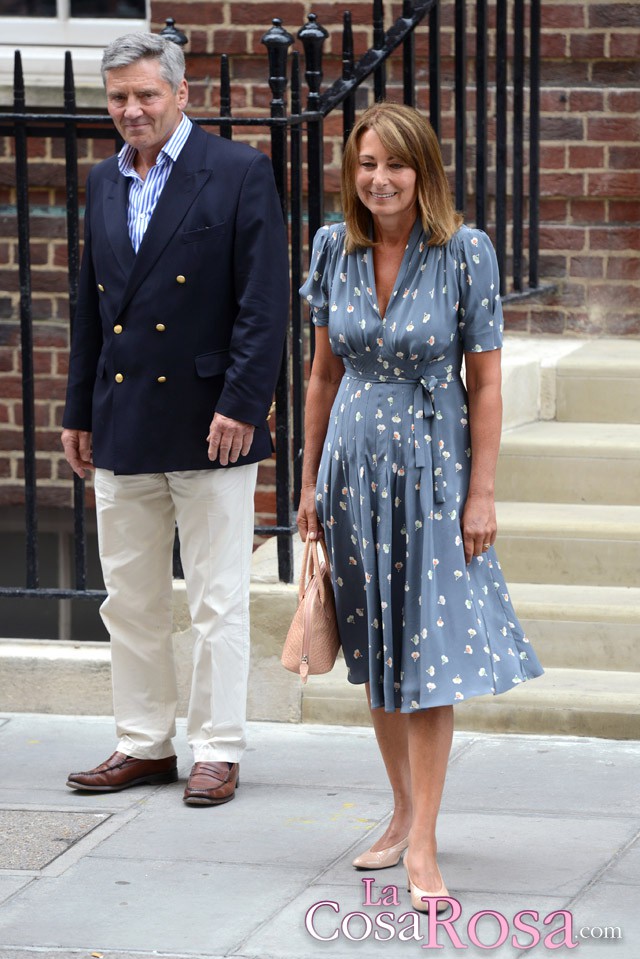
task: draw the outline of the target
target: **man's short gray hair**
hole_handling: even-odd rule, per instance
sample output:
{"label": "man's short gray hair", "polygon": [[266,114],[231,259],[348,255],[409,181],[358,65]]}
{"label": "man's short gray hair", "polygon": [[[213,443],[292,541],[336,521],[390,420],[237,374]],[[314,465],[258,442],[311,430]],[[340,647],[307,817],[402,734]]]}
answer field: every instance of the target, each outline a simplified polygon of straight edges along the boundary
{"label": "man's short gray hair", "polygon": [[119,37],[107,46],[103,54],[101,66],[101,75],[105,85],[107,73],[111,70],[130,65],[142,59],[154,59],[158,61],[162,78],[171,86],[171,90],[175,93],[185,73],[185,59],[181,48],[176,43],[158,35],[149,33],[131,33]]}

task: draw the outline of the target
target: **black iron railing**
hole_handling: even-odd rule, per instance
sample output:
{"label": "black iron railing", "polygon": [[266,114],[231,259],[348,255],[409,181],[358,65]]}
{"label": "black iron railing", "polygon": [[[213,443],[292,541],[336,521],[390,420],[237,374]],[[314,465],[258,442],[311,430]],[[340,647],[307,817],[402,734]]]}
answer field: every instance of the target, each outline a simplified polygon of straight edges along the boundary
{"label": "black iron railing", "polygon": [[[341,75],[323,92],[323,49],[328,33],[312,13],[297,35],[304,63],[302,70],[299,51],[288,52],[295,41],[277,18],[262,39],[268,54],[268,81],[272,95],[269,116],[233,116],[228,56],[220,59],[220,115],[194,118],[196,123],[215,128],[225,138],[248,128],[266,127],[270,132],[272,161],[284,219],[289,223],[292,289],[291,323],[276,393],[276,525],[256,527],[257,534],[277,535],[279,578],[290,583],[293,573],[292,533],[301,477],[305,359],[308,328],[297,293],[303,278],[308,239],[325,220],[323,123],[328,114],[341,107],[344,139],[354,124],[357,91],[371,83],[375,100],[387,97],[419,106],[423,95],[432,123],[442,140],[441,91],[444,85],[440,47],[440,10],[437,0],[404,1],[401,16],[385,33],[383,0],[373,0],[373,45],[357,62],[354,57],[351,16],[344,12]],[[538,147],[540,0],[497,0],[494,57],[489,61],[487,0],[455,0],[454,102],[455,114],[451,147],[456,205],[463,211],[473,203],[476,225],[484,229],[492,222],[506,300],[538,293]],[[0,587],[0,596],[96,599],[105,594],[86,588],[85,484],[74,476],[73,498],[75,557],[74,584],[55,589],[40,587],[38,568],[38,526],[31,278],[28,139],[48,137],[64,139],[70,320],[73,325],[79,265],[79,209],[78,142],[88,139],[110,139],[120,146],[107,115],[77,112],[71,55],[65,57],[64,112],[26,110],[20,54],[16,53],[13,109],[0,112],[0,134],[15,142],[16,209],[18,225],[23,402],[24,497],[27,535],[26,586]],[[475,20],[475,63],[471,80],[468,73],[467,22],[472,12]],[[474,92],[475,142],[473,175],[469,169],[470,93]],[[389,82],[387,64],[397,49],[401,58],[400,81]],[[416,63],[419,55],[428,60],[427,83],[417,90]],[[164,32],[179,43],[185,39],[170,22]],[[507,37],[513,35],[513,55],[507,56]],[[524,97],[527,72],[529,88],[528,112]],[[528,285],[524,287],[524,261],[528,260]],[[495,114],[495,136],[490,135],[491,115]],[[495,144],[494,160],[490,158],[489,139]],[[425,52],[415,52],[424,35]],[[507,221],[513,225],[509,250]],[[529,27],[525,29],[525,7],[529,8]],[[307,88],[304,105],[301,73]],[[507,178],[513,177],[510,200]],[[488,191],[490,172],[495,185]]]}

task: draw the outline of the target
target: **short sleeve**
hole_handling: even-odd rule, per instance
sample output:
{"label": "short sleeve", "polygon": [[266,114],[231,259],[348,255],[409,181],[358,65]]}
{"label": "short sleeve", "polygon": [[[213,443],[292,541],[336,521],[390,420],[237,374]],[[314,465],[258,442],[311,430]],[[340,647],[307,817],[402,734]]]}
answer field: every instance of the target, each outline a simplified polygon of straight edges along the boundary
{"label": "short sleeve", "polygon": [[495,251],[488,237],[483,231],[462,227],[458,234],[460,244],[458,265],[460,298],[459,303],[459,329],[464,352],[483,352],[502,348],[503,318],[498,267]]}
{"label": "short sleeve", "polygon": [[329,319],[329,295],[331,276],[331,264],[333,250],[337,236],[335,228],[324,226],[318,230],[314,238],[309,274],[307,279],[299,291],[300,295],[310,305],[312,318],[315,325],[320,326],[327,326]]}

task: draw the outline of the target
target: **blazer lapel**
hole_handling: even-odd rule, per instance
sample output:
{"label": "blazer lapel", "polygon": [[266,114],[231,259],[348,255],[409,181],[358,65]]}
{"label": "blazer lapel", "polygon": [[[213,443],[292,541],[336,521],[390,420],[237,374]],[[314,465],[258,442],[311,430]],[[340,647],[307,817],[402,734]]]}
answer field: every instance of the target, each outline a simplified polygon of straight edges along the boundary
{"label": "blazer lapel", "polygon": [[120,175],[116,169],[116,179],[109,179],[105,181],[103,196],[103,210],[106,232],[117,261],[125,276],[129,276],[135,260],[135,253],[129,237],[127,219],[128,184],[126,178]]}
{"label": "blazer lapel", "polygon": [[[119,314],[123,311],[140,285],[149,273],[166,247],[172,240],[176,231],[201,190],[211,175],[211,170],[201,169],[207,134],[194,125],[166,183],[150,221],[132,267],[119,309]],[[126,224],[125,233],[128,237]]]}

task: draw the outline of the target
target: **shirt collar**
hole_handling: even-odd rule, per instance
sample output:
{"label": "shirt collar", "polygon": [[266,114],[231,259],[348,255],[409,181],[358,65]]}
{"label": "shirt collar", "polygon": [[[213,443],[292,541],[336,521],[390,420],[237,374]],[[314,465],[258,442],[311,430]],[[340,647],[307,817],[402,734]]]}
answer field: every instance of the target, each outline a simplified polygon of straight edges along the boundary
{"label": "shirt collar", "polygon": [[[177,128],[159,152],[156,165],[163,165],[167,160],[176,161],[182,150],[191,131],[192,123],[186,115],[182,114],[181,120]],[[137,152],[135,148],[126,142],[118,154],[117,160],[120,173],[126,176],[136,175],[134,165],[135,157]]]}

